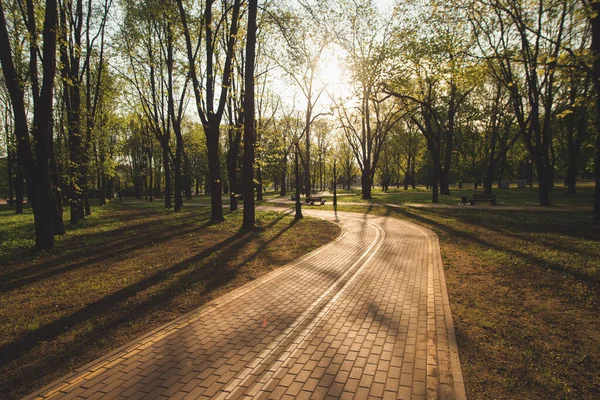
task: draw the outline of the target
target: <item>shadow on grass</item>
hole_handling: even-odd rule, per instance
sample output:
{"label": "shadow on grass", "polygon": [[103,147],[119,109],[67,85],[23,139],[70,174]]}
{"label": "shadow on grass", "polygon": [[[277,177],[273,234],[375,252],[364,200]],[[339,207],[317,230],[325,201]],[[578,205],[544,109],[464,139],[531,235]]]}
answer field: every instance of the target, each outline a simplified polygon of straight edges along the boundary
{"label": "shadow on grass", "polygon": [[[596,285],[600,284],[600,277],[583,271],[570,269],[560,264],[548,261],[540,257],[501,245],[497,242],[483,239],[481,235],[476,233],[468,233],[462,230],[457,229],[447,224],[441,223],[430,216],[445,216],[441,211],[439,215],[429,210],[422,210],[418,213],[400,208],[394,208],[393,211],[398,214],[417,221],[423,224],[431,226],[446,233],[450,237],[465,239],[484,248],[488,248],[503,252],[520,259],[528,263],[564,274],[580,280],[586,283]],[[493,228],[491,228],[492,221],[485,221],[485,217],[478,219],[469,219],[464,222],[479,226],[480,228],[495,229],[501,228],[497,221],[493,221]]]}
{"label": "shadow on grass", "polygon": [[[94,263],[105,262],[112,259],[116,259],[128,253],[138,249],[159,244],[179,236],[199,231],[209,226],[208,222],[189,228],[184,229],[173,222],[181,222],[181,225],[189,225],[190,214],[178,216],[173,220],[168,221],[173,225],[173,232],[156,236],[155,229],[165,225],[163,220],[147,222],[116,229],[86,237],[88,246],[98,242],[103,244],[95,250],[99,255],[77,262],[71,262],[78,255],[68,254],[28,267],[0,274],[0,293],[11,291],[32,283],[84,267]],[[121,234],[141,230],[147,233],[127,239],[122,239]],[[62,247],[69,249],[70,244],[67,240]]]}
{"label": "shadow on grass", "polygon": [[[55,320],[32,331],[26,333],[0,347],[0,367],[5,370],[19,368],[14,365],[25,353],[30,357],[41,343],[50,342],[73,328],[92,324],[93,330],[78,334],[77,340],[69,340],[68,345],[63,345],[60,352],[50,352],[28,367],[28,378],[38,379],[52,371],[53,366],[63,364],[59,369],[64,368],[64,363],[86,353],[99,342],[115,336],[125,327],[150,317],[153,312],[170,312],[168,305],[182,294],[199,286],[204,300],[210,300],[211,292],[225,286],[235,278],[243,267],[257,257],[273,242],[295,225],[297,221],[292,221],[276,232],[267,240],[263,241],[238,263],[239,252],[259,238],[259,233],[239,231],[221,241],[182,261],[93,302],[67,316]],[[30,384],[30,382],[20,382],[18,373],[16,378],[6,376],[0,392]],[[141,303],[130,305],[137,295],[149,290],[147,297]],[[279,215],[262,228],[268,229],[276,225],[286,215]],[[186,235],[188,231],[177,231],[181,235]],[[118,254],[127,254],[126,248]]]}

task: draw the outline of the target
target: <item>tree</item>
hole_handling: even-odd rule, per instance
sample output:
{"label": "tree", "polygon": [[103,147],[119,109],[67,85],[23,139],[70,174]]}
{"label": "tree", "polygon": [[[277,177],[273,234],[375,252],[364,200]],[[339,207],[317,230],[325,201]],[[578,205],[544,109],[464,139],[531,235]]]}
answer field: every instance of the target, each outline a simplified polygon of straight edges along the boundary
{"label": "tree", "polygon": [[[188,177],[184,178],[183,174],[189,175],[189,161],[185,153],[182,128],[189,77],[185,63],[177,54],[177,40],[178,34],[177,13],[172,4],[151,1],[146,3],[126,2],[125,22],[122,27],[124,52],[128,60],[128,71],[120,74],[131,83],[141,104],[141,108],[150,128],[160,145],[162,153],[162,167],[165,184],[165,207],[170,209],[173,190],[172,169],[174,173],[175,212],[180,211],[183,204],[182,195],[184,188],[189,197],[191,191]],[[148,149],[148,160],[152,159],[150,149]],[[175,143],[171,143],[173,132],[175,136]]]}
{"label": "tree", "polygon": [[[27,81],[26,72],[27,66],[23,58],[25,53],[25,43],[30,43],[26,39],[26,29],[21,18],[23,14],[16,2],[9,2],[6,4],[7,20],[7,30],[10,38],[13,51],[13,60],[15,67],[15,71],[19,80],[23,85],[27,85]],[[23,214],[23,204],[25,192],[23,166],[19,164],[14,122],[14,118],[11,111],[12,107],[10,100],[10,94],[7,89],[3,94],[4,101],[3,102],[7,112],[11,114],[12,125],[10,139],[7,139],[7,157],[9,154],[7,169],[11,171],[13,178],[9,180],[13,187],[15,196],[14,203],[16,214]],[[7,87],[3,78],[2,80],[2,86]],[[13,146],[8,147],[9,141]]]}
{"label": "tree", "polygon": [[[182,0],[177,0],[178,7],[185,39],[190,75],[193,86],[197,113],[203,125],[208,153],[208,166],[210,178],[211,200],[211,219],[213,223],[223,222],[222,201],[222,187],[219,156],[220,132],[220,126],[231,84],[232,64],[238,30],[241,0],[235,0],[231,9],[231,17],[229,27],[224,32],[223,24],[216,23],[213,19],[213,6],[216,0],[207,0],[205,6],[203,15],[199,18],[203,23],[204,34],[198,33],[198,44],[194,47],[192,43],[192,38],[188,24],[188,18],[184,8]],[[201,85],[198,73],[199,64],[198,59],[198,52],[194,50],[200,48],[203,39],[204,41],[204,55],[206,62],[206,68],[204,72],[205,84]],[[222,74],[220,83],[221,91],[216,105],[216,76],[215,61],[222,62]],[[217,51],[215,36],[220,34],[225,36],[226,47],[223,53]],[[228,7],[224,3],[224,15],[229,12]],[[221,54],[224,59],[217,59]]]}
{"label": "tree", "polygon": [[[408,190],[409,184],[415,189],[415,175],[416,165],[422,151],[422,137],[416,126],[411,120],[409,116],[406,116],[401,123],[394,126],[391,133],[392,139],[390,144],[395,151],[396,157],[396,176],[398,188],[402,179],[404,186],[404,190]],[[401,176],[403,172],[403,179]]]}
{"label": "tree", "polygon": [[303,161],[304,177],[304,185],[307,197],[310,193],[311,183],[310,163],[311,157],[312,131],[312,124],[321,116],[330,114],[329,110],[323,111],[319,109],[319,101],[328,86],[319,80],[319,66],[325,51],[333,38],[326,22],[319,18],[328,12],[323,9],[324,5],[318,3],[300,2],[300,8],[289,12],[282,12],[282,17],[278,24],[281,29],[281,33],[286,44],[285,57],[274,58],[278,65],[300,90],[306,102],[306,106],[304,110],[304,125],[302,133],[297,137],[304,140],[304,150],[301,156]]}
{"label": "tree", "polygon": [[[105,0],[97,34],[92,36],[92,21],[93,15],[92,0],[87,1],[85,14],[83,0],[73,1],[59,1],[60,17],[60,53],[61,75],[63,86],[63,99],[67,117],[67,124],[69,147],[69,189],[71,224],[76,224],[82,218],[90,214],[88,195],[88,185],[89,157],[100,85],[104,60],[104,40],[105,26],[112,0]],[[100,37],[100,47],[97,59],[99,72],[96,76],[96,82],[92,81],[91,65],[92,55],[95,51],[95,42]],[[85,88],[84,97],[82,102],[82,92]]]}
{"label": "tree", "polygon": [[592,38],[590,46],[591,54],[593,58],[593,62],[591,74],[593,80],[596,97],[595,103],[596,121],[595,172],[594,219],[600,222],[600,129],[597,128],[600,127],[600,3],[589,0],[583,0],[583,3],[586,8],[586,14],[591,24]]}
{"label": "tree", "polygon": [[290,151],[292,147],[292,139],[294,136],[299,137],[302,130],[302,120],[298,117],[293,117],[294,111],[293,109],[288,113],[287,113],[279,120],[280,144],[279,148],[280,150],[279,155],[280,175],[279,173],[280,185],[280,196],[286,196],[286,188],[289,182],[287,178],[288,172],[288,167]]}
{"label": "tree", "polygon": [[36,241],[36,249],[49,249],[54,246],[55,220],[56,202],[53,198],[49,170],[51,138],[52,103],[56,61],[57,4],[55,0],[47,0],[44,11],[42,59],[41,64],[43,70],[40,88],[38,78],[38,35],[34,13],[34,5],[32,0],[27,0],[27,7],[30,54],[30,74],[34,107],[32,130],[33,146],[31,146],[24,94],[13,60],[13,51],[7,29],[7,25],[2,2],[0,2],[0,48],[4,49],[0,54],[1,63],[6,85],[10,95],[17,139],[17,152],[20,165],[24,168],[28,187],[28,193],[32,201]]}
{"label": "tree", "polygon": [[254,190],[254,141],[255,125],[254,116],[255,112],[254,77],[256,52],[257,12],[257,0],[249,0],[248,11],[248,22],[246,42],[245,94],[244,99],[244,151],[243,174],[243,189],[244,205],[243,228],[248,229],[253,229],[255,225]]}
{"label": "tree", "polygon": [[389,61],[397,45],[392,22],[396,19],[394,14],[384,18],[370,1],[364,1],[355,7],[350,7],[344,2],[340,2],[338,19],[348,21],[336,35],[338,41],[347,54],[347,60],[350,65],[354,86],[354,96],[358,101],[357,105],[350,107],[344,101],[336,100],[338,118],[343,128],[344,133],[352,148],[361,171],[362,199],[371,199],[371,190],[380,154],[389,132],[403,117],[403,108],[382,91],[381,82],[389,71]]}
{"label": "tree", "polygon": [[459,128],[457,124],[463,104],[476,85],[479,73],[477,62],[466,55],[472,44],[470,31],[465,20],[459,11],[450,4],[432,2],[431,6],[423,8],[416,20],[421,26],[409,27],[417,30],[417,34],[411,34],[405,29],[399,33],[409,38],[402,49],[402,62],[399,62],[393,77],[387,84],[386,92],[391,94],[408,107],[417,109],[418,113],[411,113],[410,118],[423,134],[433,163],[432,176],[432,202],[438,202],[438,184],[440,193],[448,196],[452,158],[455,148],[455,136]]}
{"label": "tree", "polygon": [[[119,83],[115,75],[110,73],[106,67],[101,70],[94,73],[101,73],[105,76],[100,79],[102,83],[99,90],[97,98],[94,127],[94,134],[91,138],[92,140],[92,163],[89,168],[95,172],[95,180],[99,204],[101,206],[106,204],[106,198],[112,198],[113,192],[112,179],[115,174],[115,157],[118,133],[120,129],[116,105],[119,101],[122,94],[117,88]],[[144,144],[146,150],[150,151],[149,160],[150,177],[152,176],[151,163],[151,159],[152,142]],[[148,133],[148,139],[152,139],[150,129],[147,125],[144,131]],[[150,189],[149,195],[151,196],[152,180],[148,189]]]}
{"label": "tree", "polygon": [[351,189],[351,185],[360,170],[356,164],[354,153],[352,148],[344,136],[343,138],[338,138],[338,147],[337,152],[339,159],[340,176],[343,179],[347,189],[349,190]]}
{"label": "tree", "polygon": [[482,7],[471,7],[470,16],[481,51],[495,61],[490,65],[496,76],[509,91],[514,114],[522,137],[535,164],[539,181],[540,204],[544,206],[550,205],[550,189],[553,184],[553,166],[550,153],[554,114],[554,99],[556,92],[556,71],[564,37],[566,16],[569,10],[567,1],[554,3],[541,1],[537,4],[523,4],[516,0],[503,1],[497,0],[484,0],[476,3]]}
{"label": "tree", "polygon": [[[497,173],[498,165],[505,158],[507,153],[514,145],[520,136],[518,130],[514,130],[514,117],[507,110],[510,106],[510,98],[507,98],[507,92],[501,82],[492,77],[493,81],[482,87],[482,96],[477,100],[485,104],[489,104],[488,118],[485,119],[485,131],[487,136],[485,141],[488,145],[486,151],[488,161],[484,180],[483,184],[485,193],[492,194],[492,185]],[[494,99],[491,103],[489,99]]]}
{"label": "tree", "polygon": [[9,207],[14,207],[14,175],[13,171],[16,159],[14,152],[14,125],[11,110],[10,100],[8,94],[2,91],[1,101],[2,101],[1,105],[3,126],[3,138],[5,142],[6,154],[6,170],[8,202]]}
{"label": "tree", "polygon": [[318,169],[317,167],[318,174],[319,190],[325,190],[326,178],[326,162],[327,156],[331,143],[330,137],[331,129],[331,124],[326,120],[322,119],[315,122],[315,134],[318,159],[317,161]]}

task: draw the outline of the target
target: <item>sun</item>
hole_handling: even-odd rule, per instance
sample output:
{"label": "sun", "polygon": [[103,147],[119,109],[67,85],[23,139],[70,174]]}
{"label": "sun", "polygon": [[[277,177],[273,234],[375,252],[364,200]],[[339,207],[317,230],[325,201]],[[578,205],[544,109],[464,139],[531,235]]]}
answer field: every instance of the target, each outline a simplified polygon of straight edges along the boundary
{"label": "sun", "polygon": [[324,57],[319,64],[318,74],[318,78],[324,85],[328,86],[334,86],[340,83],[342,79],[343,75],[340,65],[336,57]]}
{"label": "sun", "polygon": [[317,79],[320,84],[324,86],[326,91],[332,96],[339,97],[347,97],[351,91],[349,83],[349,76],[344,67],[342,55],[338,52],[332,51],[327,51],[322,55],[317,72]]}

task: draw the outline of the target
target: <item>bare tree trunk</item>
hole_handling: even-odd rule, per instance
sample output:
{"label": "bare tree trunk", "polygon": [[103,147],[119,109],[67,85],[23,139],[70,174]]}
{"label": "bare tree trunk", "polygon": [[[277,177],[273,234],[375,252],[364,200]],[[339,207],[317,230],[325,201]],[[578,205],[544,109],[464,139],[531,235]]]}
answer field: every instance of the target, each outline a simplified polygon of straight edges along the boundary
{"label": "bare tree trunk", "polygon": [[23,170],[21,166],[17,163],[15,170],[15,178],[14,182],[15,190],[15,214],[23,214],[24,190],[24,181]]}
{"label": "bare tree trunk", "polygon": [[33,1],[27,0],[29,30],[34,33],[30,38],[30,69],[32,84],[34,88],[34,111],[32,133],[34,139],[33,148],[36,154],[34,159],[29,139],[29,133],[24,94],[19,82],[13,61],[11,47],[2,3],[0,1],[0,46],[3,50],[0,54],[0,60],[5,81],[11,100],[13,111],[17,141],[17,153],[19,165],[24,169],[27,176],[28,195],[33,207],[36,244],[37,249],[51,249],[54,245],[54,216],[52,212],[52,199],[49,167],[50,155],[50,129],[54,79],[55,75],[57,18],[57,6],[55,0],[47,0],[44,15],[42,62],[43,72],[42,87],[38,94],[37,68],[38,60],[37,33],[35,27],[35,18],[31,17],[33,13]]}
{"label": "bare tree trunk", "polygon": [[256,35],[257,27],[256,23],[257,15],[257,0],[249,0],[248,17],[248,24],[246,46],[245,85],[244,110],[244,152],[243,175],[244,212],[243,219],[243,228],[248,229],[254,228],[255,224],[255,206],[253,193],[254,183],[254,172],[255,156],[254,152],[255,138],[255,120],[254,122],[255,108],[254,78],[256,51]]}
{"label": "bare tree trunk", "polygon": [[222,209],[222,187],[219,154],[219,128],[218,121],[214,121],[209,125],[208,130],[205,129],[207,140],[208,161],[209,177],[209,185],[211,193],[211,223],[219,223],[225,220],[224,219]]}
{"label": "bare tree trunk", "polygon": [[168,149],[163,145],[162,149],[163,155],[163,172],[165,184],[164,199],[165,208],[171,208],[172,206],[171,200],[172,190],[171,172],[170,167],[170,163]]}
{"label": "bare tree trunk", "polygon": [[262,172],[260,166],[257,166],[256,171],[256,179],[257,183],[256,186],[256,200],[259,201],[263,200],[263,189],[262,176]]}
{"label": "bare tree trunk", "polygon": [[362,195],[362,199],[371,199],[372,180],[370,178],[371,173],[370,168],[370,161],[364,163],[364,167],[362,173],[361,181]]}
{"label": "bare tree trunk", "polygon": [[438,191],[439,181],[439,172],[441,169],[441,164],[439,160],[434,159],[433,163],[434,163],[433,169],[432,170],[432,174],[431,178],[432,178],[431,184],[432,190],[432,203],[438,203],[439,201],[439,195]]}
{"label": "bare tree trunk", "polygon": [[[600,127],[600,3],[592,2],[591,5],[593,12],[593,16],[591,17],[592,37],[591,49],[594,57],[593,72],[593,80],[596,93],[596,100],[595,104],[596,112],[596,127]],[[594,218],[596,221],[600,221],[600,131],[597,130],[596,135],[595,164],[595,186],[594,209]]]}
{"label": "bare tree trunk", "polygon": [[286,196],[286,187],[287,167],[288,162],[287,155],[285,153],[282,164],[282,168],[280,176],[280,187],[281,185],[280,192],[280,196]]}
{"label": "bare tree trunk", "polygon": [[51,114],[50,121],[49,148],[51,177],[52,195],[53,203],[52,205],[54,213],[54,235],[61,235],[65,234],[65,231],[63,218],[62,195],[59,185],[59,179],[57,165],[54,151],[53,134],[53,120]]}

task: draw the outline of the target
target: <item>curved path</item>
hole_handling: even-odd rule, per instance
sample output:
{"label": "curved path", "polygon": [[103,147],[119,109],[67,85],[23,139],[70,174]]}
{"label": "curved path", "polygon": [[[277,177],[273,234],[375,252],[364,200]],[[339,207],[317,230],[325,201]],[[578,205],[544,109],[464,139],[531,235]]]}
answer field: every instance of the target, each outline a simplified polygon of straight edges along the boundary
{"label": "curved path", "polygon": [[305,210],[305,214],[336,221],[342,228],[342,235],[331,243],[154,331],[32,394],[30,398],[168,398],[327,398],[413,398],[466,398],[465,394],[437,238],[431,231],[397,219],[358,214]]}

